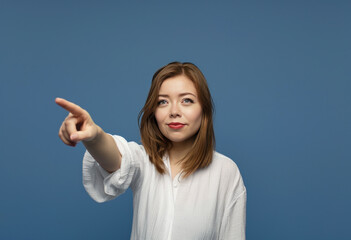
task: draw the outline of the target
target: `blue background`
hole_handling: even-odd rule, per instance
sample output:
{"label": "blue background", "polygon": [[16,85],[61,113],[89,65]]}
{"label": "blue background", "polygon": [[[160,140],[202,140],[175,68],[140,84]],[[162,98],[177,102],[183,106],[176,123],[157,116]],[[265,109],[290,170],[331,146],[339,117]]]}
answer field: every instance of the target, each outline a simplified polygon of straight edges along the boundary
{"label": "blue background", "polygon": [[129,140],[140,141],[136,115],[144,104],[153,73],[160,67],[172,61],[191,61],[198,65],[207,78],[216,106],[215,127],[218,151],[232,158],[240,168],[248,191],[247,220],[247,239],[349,239],[351,193],[350,188],[351,150],[351,83],[350,79],[351,47],[351,1],[239,1],[208,3],[201,1],[152,1],[148,3],[119,1],[0,1],[0,98],[1,110],[0,239],[129,239],[132,220],[132,196],[130,191],[113,201],[99,205],[89,197],[82,186],[81,163],[84,147],[80,144],[75,148],[66,147],[59,139],[57,133],[66,112],[54,103],[55,97],[63,97],[77,103],[90,112],[94,120],[107,132],[121,135]]}

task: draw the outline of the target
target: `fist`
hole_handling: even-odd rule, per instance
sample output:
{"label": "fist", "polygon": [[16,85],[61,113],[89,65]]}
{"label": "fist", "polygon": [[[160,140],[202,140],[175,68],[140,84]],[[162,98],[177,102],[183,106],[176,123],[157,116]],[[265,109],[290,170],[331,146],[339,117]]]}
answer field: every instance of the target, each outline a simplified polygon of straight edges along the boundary
{"label": "fist", "polygon": [[59,136],[62,141],[67,145],[71,146],[75,146],[80,141],[92,141],[97,136],[99,128],[93,121],[88,112],[77,105],[64,99],[60,98],[56,98],[55,101],[57,104],[69,112],[68,115],[63,122],[60,128],[59,132]]}

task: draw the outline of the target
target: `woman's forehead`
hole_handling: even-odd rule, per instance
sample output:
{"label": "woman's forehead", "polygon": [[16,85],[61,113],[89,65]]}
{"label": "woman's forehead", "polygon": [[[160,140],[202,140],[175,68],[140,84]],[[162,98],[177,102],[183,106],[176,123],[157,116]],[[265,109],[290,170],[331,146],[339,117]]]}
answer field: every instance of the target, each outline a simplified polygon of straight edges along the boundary
{"label": "woman's forehead", "polygon": [[179,76],[172,77],[165,80],[162,83],[159,91],[159,95],[172,95],[177,94],[175,95],[183,94],[181,95],[190,94],[197,96],[197,92],[194,84],[187,76],[183,75],[179,75]]}

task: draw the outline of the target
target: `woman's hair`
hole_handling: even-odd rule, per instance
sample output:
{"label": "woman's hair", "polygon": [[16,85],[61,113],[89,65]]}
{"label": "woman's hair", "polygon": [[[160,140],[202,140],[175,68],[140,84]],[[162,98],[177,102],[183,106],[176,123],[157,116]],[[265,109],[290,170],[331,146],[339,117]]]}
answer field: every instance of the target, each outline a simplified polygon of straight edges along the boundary
{"label": "woman's hair", "polygon": [[192,147],[188,154],[180,161],[184,173],[183,177],[187,177],[193,173],[198,169],[206,167],[212,162],[213,153],[215,145],[215,139],[213,127],[213,102],[206,80],[204,76],[197,66],[191,63],[187,62],[182,63],[178,62],[172,62],[158,70],[153,76],[151,85],[147,99],[144,106],[139,113],[138,119],[141,136],[141,140],[144,147],[149,156],[150,161],[154,164],[158,172],[162,174],[166,173],[166,168],[162,159],[164,155],[172,146],[172,142],[163,135],[159,129],[155,117],[155,111],[157,107],[159,91],[162,84],[166,79],[180,75],[184,75],[192,81],[197,91],[199,101],[202,108],[202,118],[199,130],[196,134],[194,142]]}

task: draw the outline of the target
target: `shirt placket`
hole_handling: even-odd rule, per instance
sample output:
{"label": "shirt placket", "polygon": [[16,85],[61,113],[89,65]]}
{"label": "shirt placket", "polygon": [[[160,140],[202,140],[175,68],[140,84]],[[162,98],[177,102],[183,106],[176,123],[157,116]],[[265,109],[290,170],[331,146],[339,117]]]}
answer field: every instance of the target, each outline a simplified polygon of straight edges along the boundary
{"label": "shirt placket", "polygon": [[174,218],[174,213],[176,197],[179,186],[179,183],[178,178],[180,173],[175,176],[174,180],[172,180],[170,164],[169,159],[167,156],[166,162],[166,166],[169,172],[168,177],[170,185],[170,193],[172,201],[171,206],[171,213],[169,217],[169,231],[168,235],[167,240],[171,240],[172,238],[172,234]]}

